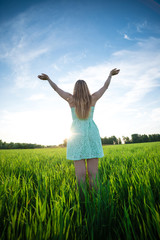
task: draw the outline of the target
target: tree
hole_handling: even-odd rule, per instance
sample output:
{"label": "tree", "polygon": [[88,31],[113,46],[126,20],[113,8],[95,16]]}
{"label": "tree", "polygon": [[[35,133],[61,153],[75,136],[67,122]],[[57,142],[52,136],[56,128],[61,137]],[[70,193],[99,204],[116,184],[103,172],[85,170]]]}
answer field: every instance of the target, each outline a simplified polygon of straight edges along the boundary
{"label": "tree", "polygon": [[68,146],[67,145],[67,139],[64,139],[63,144],[64,147]]}
{"label": "tree", "polygon": [[121,138],[118,138],[118,144],[122,144]]}
{"label": "tree", "polygon": [[108,138],[107,137],[101,138],[102,145],[103,144],[118,144],[118,139],[114,136],[112,136]]}
{"label": "tree", "polygon": [[122,136],[122,138],[125,144],[131,143],[132,142],[129,138],[129,137]]}
{"label": "tree", "polygon": [[132,134],[131,137],[133,143],[137,143],[139,139],[138,134]]}
{"label": "tree", "polygon": [[110,137],[112,144],[118,144],[118,140],[115,136],[112,136]]}
{"label": "tree", "polygon": [[145,134],[141,135],[141,141],[144,142],[148,142],[149,141],[149,137]]}

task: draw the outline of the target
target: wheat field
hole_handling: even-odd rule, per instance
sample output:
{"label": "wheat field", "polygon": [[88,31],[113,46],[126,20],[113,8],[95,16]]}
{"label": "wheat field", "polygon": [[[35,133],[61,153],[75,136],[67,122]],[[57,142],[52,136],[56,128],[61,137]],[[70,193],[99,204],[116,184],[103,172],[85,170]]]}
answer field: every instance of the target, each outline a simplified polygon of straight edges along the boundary
{"label": "wheat field", "polygon": [[99,181],[97,181],[97,188],[90,190],[87,182],[87,187],[77,187],[74,165],[73,161],[66,160],[66,148],[13,150],[0,150],[0,239],[35,240],[84,239],[130,240],[132,239],[139,240],[150,239],[155,240],[160,239],[160,142],[152,143],[130,144],[123,145],[103,146],[105,156],[99,160]]}

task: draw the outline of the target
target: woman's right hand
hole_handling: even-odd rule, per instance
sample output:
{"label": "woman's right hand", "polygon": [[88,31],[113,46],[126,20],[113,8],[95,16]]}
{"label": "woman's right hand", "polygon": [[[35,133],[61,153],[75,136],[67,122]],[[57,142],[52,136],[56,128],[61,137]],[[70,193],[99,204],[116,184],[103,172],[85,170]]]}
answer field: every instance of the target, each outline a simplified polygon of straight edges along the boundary
{"label": "woman's right hand", "polygon": [[117,75],[119,73],[120,69],[115,68],[110,71],[110,76]]}
{"label": "woman's right hand", "polygon": [[49,76],[43,73],[40,75],[38,75],[38,78],[42,80],[50,80]]}

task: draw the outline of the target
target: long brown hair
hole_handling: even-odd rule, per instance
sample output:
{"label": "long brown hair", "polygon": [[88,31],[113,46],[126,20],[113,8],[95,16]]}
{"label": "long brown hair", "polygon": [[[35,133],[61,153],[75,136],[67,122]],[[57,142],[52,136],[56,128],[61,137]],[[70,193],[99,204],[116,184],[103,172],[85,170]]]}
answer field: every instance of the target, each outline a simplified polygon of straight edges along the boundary
{"label": "long brown hair", "polygon": [[85,81],[83,80],[78,80],[75,84],[73,94],[73,98],[75,106],[75,110],[76,114],[79,119],[87,119],[89,115],[91,107],[91,95],[89,91],[88,87]]}

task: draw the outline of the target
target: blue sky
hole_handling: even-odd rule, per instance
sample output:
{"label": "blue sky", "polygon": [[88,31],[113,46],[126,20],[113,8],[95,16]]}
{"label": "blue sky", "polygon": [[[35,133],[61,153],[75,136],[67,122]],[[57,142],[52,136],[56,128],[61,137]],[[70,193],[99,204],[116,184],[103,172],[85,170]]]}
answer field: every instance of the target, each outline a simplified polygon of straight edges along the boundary
{"label": "blue sky", "polygon": [[69,105],[54,92],[47,82],[38,79],[37,74],[47,73],[55,83],[64,90],[72,93],[75,82],[79,79],[84,79],[87,83],[91,93],[102,87],[111,69],[120,68],[120,72],[118,76],[113,77],[111,84],[105,94],[96,104],[94,115],[94,119],[99,129],[101,137],[114,135],[118,137],[129,136],[133,133],[146,134],[160,133],[160,27],[160,2],[151,0],[98,1],[35,1],[2,1],[0,12],[0,67],[1,71],[0,86],[0,139],[7,142],[26,142],[45,144],[60,144],[68,136],[72,120]]}

